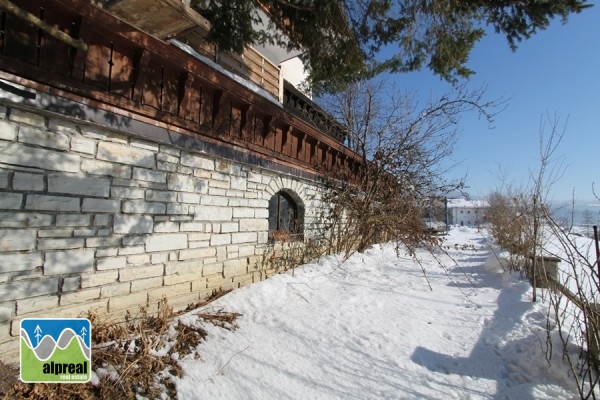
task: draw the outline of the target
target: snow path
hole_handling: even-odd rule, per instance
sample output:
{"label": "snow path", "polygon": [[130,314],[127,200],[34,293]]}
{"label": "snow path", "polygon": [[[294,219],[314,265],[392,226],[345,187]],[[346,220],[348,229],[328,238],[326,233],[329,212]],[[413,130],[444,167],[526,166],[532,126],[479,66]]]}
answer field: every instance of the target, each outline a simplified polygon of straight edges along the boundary
{"label": "snow path", "polygon": [[[334,256],[295,269],[294,276],[290,272],[233,292],[214,302],[208,307],[243,313],[238,320],[239,329],[233,332],[209,326],[209,338],[198,347],[200,360],[183,359],[184,376],[177,382],[178,398],[183,399],[502,399],[563,399],[576,397],[576,390],[560,361],[560,349],[556,346],[552,366],[545,361],[545,309],[543,303],[532,304],[530,284],[498,270],[487,248],[486,240],[475,230],[457,227],[446,238],[449,256],[437,254],[444,268],[427,251],[418,254],[427,273],[426,280],[421,268],[411,257],[400,255],[399,259],[390,245],[377,246],[364,254],[356,254],[343,264]],[[196,319],[193,312],[182,318]]]}

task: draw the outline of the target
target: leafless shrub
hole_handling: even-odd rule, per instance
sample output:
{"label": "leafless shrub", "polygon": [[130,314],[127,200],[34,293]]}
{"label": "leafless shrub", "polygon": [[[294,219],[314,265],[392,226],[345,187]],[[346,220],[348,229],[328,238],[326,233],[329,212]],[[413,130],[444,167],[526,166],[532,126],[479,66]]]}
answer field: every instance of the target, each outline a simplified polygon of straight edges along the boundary
{"label": "leafless shrub", "polygon": [[325,216],[330,248],[335,252],[343,251],[348,255],[355,251],[362,252],[374,243],[389,241],[400,243],[411,253],[417,246],[425,244],[434,245],[440,241],[424,224],[432,203],[438,202],[449,192],[463,189],[464,183],[462,179],[454,180],[448,179],[448,166],[446,162],[453,151],[458,133],[456,128],[462,113],[474,111],[491,123],[495,110],[502,102],[484,100],[484,89],[470,91],[461,86],[451,93],[421,107],[411,94],[404,94],[383,82],[361,82],[329,99],[328,109],[348,128],[348,144],[363,162],[355,169],[339,168],[331,180],[331,186],[323,198],[332,205]]}

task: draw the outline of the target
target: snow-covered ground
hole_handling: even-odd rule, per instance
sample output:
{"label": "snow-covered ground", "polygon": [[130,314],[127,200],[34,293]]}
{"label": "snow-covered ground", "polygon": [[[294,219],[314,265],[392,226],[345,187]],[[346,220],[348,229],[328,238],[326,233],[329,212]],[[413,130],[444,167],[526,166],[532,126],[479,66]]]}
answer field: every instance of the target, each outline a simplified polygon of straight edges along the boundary
{"label": "snow-covered ground", "polygon": [[[340,257],[327,257],[265,281],[234,291],[206,307],[242,313],[235,332],[208,326],[209,336],[198,348],[200,359],[183,359],[184,376],[177,381],[178,399],[471,399],[485,398],[504,399],[568,399],[577,397],[576,388],[561,360],[559,344],[555,344],[552,364],[546,362],[546,305],[541,302],[531,304],[531,286],[516,273],[509,275],[500,269],[483,234],[472,228],[454,228],[446,238],[447,255],[419,252],[420,264],[402,253],[399,258],[391,245],[377,246],[364,254],[356,254],[343,264]],[[195,310],[182,318],[193,322]]]}

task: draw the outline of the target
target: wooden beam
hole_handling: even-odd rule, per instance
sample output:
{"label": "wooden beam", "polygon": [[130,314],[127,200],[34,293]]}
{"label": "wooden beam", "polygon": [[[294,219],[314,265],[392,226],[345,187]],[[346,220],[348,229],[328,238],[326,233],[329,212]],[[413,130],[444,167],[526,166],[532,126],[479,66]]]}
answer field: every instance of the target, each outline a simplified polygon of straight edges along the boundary
{"label": "wooden beam", "polygon": [[65,43],[70,46],[87,52],[88,45],[82,41],[81,41],[70,36],[64,32],[48,24],[32,14],[20,8],[8,0],[0,0],[0,8],[4,9],[17,17],[38,28],[49,34],[51,36]]}

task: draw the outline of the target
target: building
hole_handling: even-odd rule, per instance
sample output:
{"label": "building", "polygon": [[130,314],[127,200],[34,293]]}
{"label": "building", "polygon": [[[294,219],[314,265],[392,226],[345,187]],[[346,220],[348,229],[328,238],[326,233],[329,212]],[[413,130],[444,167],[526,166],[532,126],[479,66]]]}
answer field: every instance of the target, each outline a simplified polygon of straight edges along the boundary
{"label": "building", "polygon": [[447,203],[449,222],[450,225],[468,226],[475,227],[485,223],[486,219],[485,218],[486,212],[489,207],[488,201],[482,200],[450,199],[448,199]]}
{"label": "building", "polygon": [[154,311],[163,297],[178,311],[218,291],[235,289],[267,278],[302,261],[305,240],[318,249],[321,218],[328,206],[322,199],[324,177],[342,170],[355,171],[361,159],[344,145],[344,128],[285,80],[280,67],[252,48],[241,54],[224,54],[203,40],[209,22],[180,0],[125,0],[91,2],[87,0],[11,0],[0,6],[0,259],[0,358],[5,359],[18,352],[19,320],[30,317],[76,317],[91,309],[117,318],[144,305]]}

